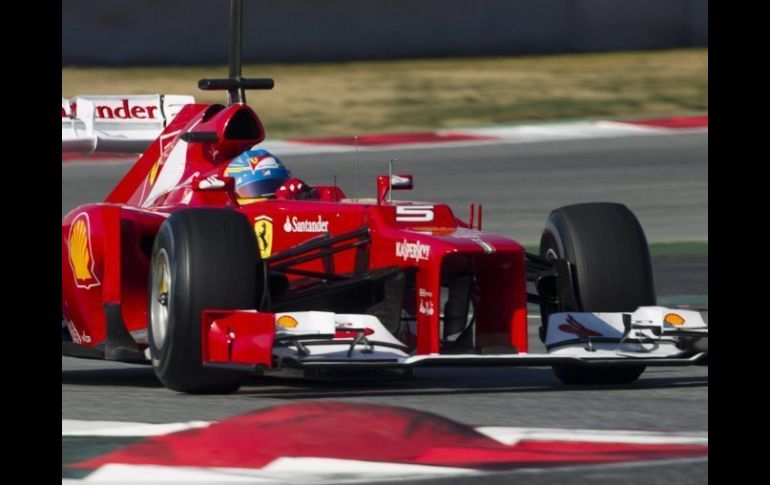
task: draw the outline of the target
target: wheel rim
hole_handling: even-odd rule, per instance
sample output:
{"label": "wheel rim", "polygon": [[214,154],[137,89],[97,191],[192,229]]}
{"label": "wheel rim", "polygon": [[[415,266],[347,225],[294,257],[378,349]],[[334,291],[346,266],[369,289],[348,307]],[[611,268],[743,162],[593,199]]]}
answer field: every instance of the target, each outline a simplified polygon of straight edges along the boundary
{"label": "wheel rim", "polygon": [[165,249],[161,249],[156,255],[153,261],[152,276],[152,285],[150,306],[151,312],[151,324],[153,341],[157,349],[162,348],[167,332],[171,290],[171,277],[167,254]]}

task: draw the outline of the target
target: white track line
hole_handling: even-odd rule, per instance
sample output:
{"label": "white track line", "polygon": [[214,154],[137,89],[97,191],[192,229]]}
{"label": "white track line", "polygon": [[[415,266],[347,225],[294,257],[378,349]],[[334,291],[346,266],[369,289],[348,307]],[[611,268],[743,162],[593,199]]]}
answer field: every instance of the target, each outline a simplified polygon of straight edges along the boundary
{"label": "white track line", "polygon": [[604,443],[645,444],[689,444],[708,445],[708,432],[675,432],[607,430],[567,429],[531,428],[517,427],[476,427],[476,431],[486,435],[493,439],[507,445],[513,445],[522,440],[547,441],[570,441]]}
{"label": "white track line", "polygon": [[513,144],[626,137],[630,136],[671,135],[689,133],[708,132],[708,128],[673,129],[609,121],[589,121],[546,124],[476,128],[436,131],[440,134],[463,134],[490,137],[490,139],[467,140],[448,142],[400,143],[356,147],[350,144],[342,144],[338,145],[323,143],[314,144],[300,141],[280,140],[267,140],[258,146],[280,155],[293,155],[327,153],[342,153],[358,151],[383,151],[463,147],[483,145]]}
{"label": "white track line", "polygon": [[311,484],[346,483],[386,479],[391,480],[411,480],[429,478],[480,475],[481,471],[458,468],[405,464],[318,458],[280,458],[261,469],[247,468],[231,468],[175,467],[151,465],[132,465],[110,464],[101,467],[86,477],[83,482],[114,483],[253,483],[296,483]]}
{"label": "white track line", "polygon": [[62,436],[102,436],[125,437],[159,436],[189,429],[206,427],[210,425],[210,422],[202,421],[194,421],[178,423],[154,424],[132,422],[67,420],[62,419]]}
{"label": "white track line", "polygon": [[[301,155],[360,152],[375,152],[401,150],[412,150],[446,148],[457,148],[490,145],[517,144],[639,136],[653,136],[708,132],[708,128],[665,128],[610,121],[589,121],[546,124],[457,129],[453,130],[438,130],[437,134],[465,134],[490,138],[436,142],[393,143],[389,144],[356,146],[352,144],[315,143],[289,140],[269,139],[259,144],[258,148],[265,149],[280,156],[289,155]],[[64,164],[118,164],[132,163],[136,160],[90,160],[86,157],[80,160],[69,160]]]}
{"label": "white track line", "polygon": [[[260,469],[249,468],[187,467],[144,465],[106,464],[81,480],[63,479],[62,484],[91,483],[127,484],[146,483],[212,483],[303,483],[311,485],[364,483],[375,480],[392,482],[464,476],[471,480],[498,473],[464,468],[309,457],[280,457]],[[485,426],[474,428],[479,432],[506,445],[513,445],[522,440],[545,441],[577,441],[603,443],[647,444],[685,444],[708,445],[708,432],[629,431]],[[195,421],[178,423],[152,424],[133,422],[62,420],[62,436],[111,436],[116,437],[139,436],[154,436],[208,426],[211,422]],[[630,463],[518,469],[499,473],[520,473],[533,474],[558,471],[650,466],[708,461],[704,458],[660,460]]]}
{"label": "white track line", "polygon": [[[490,426],[475,427],[475,430],[506,445],[512,445],[522,440],[604,442],[638,444],[708,444],[708,432],[613,430],[570,429]],[[207,427],[212,422],[202,421],[195,421],[175,423],[155,424],[134,422],[62,420],[62,436],[100,436],[127,437],[158,436],[191,429]]]}
{"label": "white track line", "polygon": [[300,483],[313,485],[366,483],[372,481],[409,481],[461,476],[473,481],[496,475],[534,475],[552,472],[573,472],[584,473],[591,470],[616,470],[684,464],[707,463],[709,457],[669,459],[559,467],[534,467],[493,472],[481,470],[346,460],[310,458],[282,458],[261,469],[227,468],[172,467],[149,465],[131,465],[109,464],[101,467],[81,480],[62,480],[66,484],[87,483],[133,484],[140,483],[194,483],[198,484],[237,483],[281,484]]}

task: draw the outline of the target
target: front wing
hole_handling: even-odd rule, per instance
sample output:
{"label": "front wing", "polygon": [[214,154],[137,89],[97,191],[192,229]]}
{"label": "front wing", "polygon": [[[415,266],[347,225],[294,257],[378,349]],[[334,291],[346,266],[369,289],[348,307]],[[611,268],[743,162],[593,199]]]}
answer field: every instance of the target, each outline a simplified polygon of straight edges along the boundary
{"label": "front wing", "polygon": [[[668,309],[661,307],[643,307],[633,313],[566,313],[551,315],[545,354],[517,353],[513,347],[505,353],[483,353],[483,348],[475,353],[414,355],[372,315],[343,315],[325,312],[294,312],[275,314],[252,311],[206,311],[203,320],[203,360],[205,366],[229,369],[299,369],[366,368],[405,369],[421,367],[466,366],[514,366],[547,367],[559,364],[586,366],[671,366],[708,365],[708,328],[697,312]],[[687,323],[675,326],[667,324],[662,318],[675,312],[676,316],[684,315]],[[576,323],[582,334],[573,334]]]}

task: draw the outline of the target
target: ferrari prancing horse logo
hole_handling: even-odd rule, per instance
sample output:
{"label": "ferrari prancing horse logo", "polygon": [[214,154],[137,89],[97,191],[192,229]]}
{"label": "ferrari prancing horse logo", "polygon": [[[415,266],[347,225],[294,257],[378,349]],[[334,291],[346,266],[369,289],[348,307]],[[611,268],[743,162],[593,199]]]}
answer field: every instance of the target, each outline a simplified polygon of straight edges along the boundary
{"label": "ferrari prancing horse logo", "polygon": [[254,227],[260,252],[260,256],[264,259],[269,257],[272,251],[273,233],[273,225],[271,217],[264,215],[255,218]]}

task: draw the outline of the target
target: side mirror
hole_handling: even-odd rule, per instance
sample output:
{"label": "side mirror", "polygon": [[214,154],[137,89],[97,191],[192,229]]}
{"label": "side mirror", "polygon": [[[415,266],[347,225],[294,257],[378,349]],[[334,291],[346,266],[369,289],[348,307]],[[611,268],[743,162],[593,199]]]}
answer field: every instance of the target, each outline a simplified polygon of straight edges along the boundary
{"label": "side mirror", "polygon": [[216,175],[210,175],[212,176],[204,177],[198,176],[194,178],[193,177],[192,186],[193,191],[225,191],[229,192],[235,189],[235,179],[231,177],[220,176]]}
{"label": "side mirror", "polygon": [[391,190],[413,190],[413,176],[410,174],[394,174],[389,177],[388,175],[379,175],[377,178],[377,196],[378,204],[384,204],[385,198]]}
{"label": "side mirror", "polygon": [[413,177],[411,174],[403,175],[398,175],[394,174],[391,178],[391,190],[409,190],[413,189]]}

